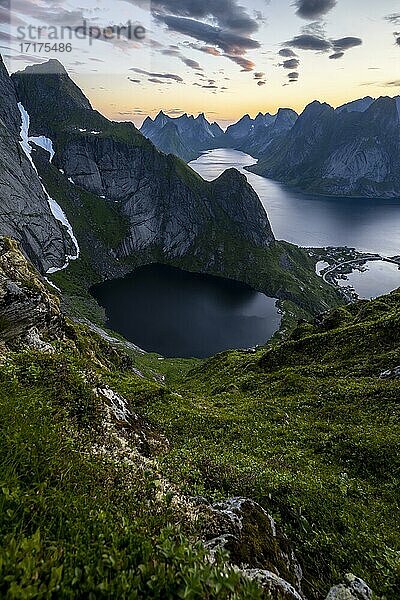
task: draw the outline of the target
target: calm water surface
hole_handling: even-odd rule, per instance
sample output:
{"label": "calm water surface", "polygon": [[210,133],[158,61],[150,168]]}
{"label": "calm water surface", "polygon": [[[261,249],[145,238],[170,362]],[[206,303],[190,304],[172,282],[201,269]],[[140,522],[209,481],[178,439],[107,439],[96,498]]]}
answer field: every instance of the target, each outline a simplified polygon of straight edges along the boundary
{"label": "calm water surface", "polygon": [[[300,246],[309,247],[346,246],[365,252],[377,253],[385,257],[400,255],[400,199],[394,200],[367,199],[328,197],[306,194],[292,189],[282,184],[248,172],[244,167],[257,163],[254,158],[242,152],[229,149],[218,149],[205,152],[199,159],[190,163],[191,167],[207,180],[213,180],[228,168],[234,167],[244,174],[258,195],[269,217],[276,238],[285,240]],[[363,272],[355,271],[343,285],[351,285],[362,298],[376,297],[400,287],[400,272],[394,264],[383,263],[370,263],[368,271]]]}
{"label": "calm water surface", "polygon": [[400,255],[400,199],[393,200],[360,199],[316,196],[295,191],[284,185],[248,172],[243,168],[257,162],[253,157],[239,151],[228,149],[217,149],[205,153],[198,159],[189,165],[204,178],[212,181],[228,168],[234,167],[247,176],[248,180],[259,196],[266,210],[273,228],[276,238],[288,241],[300,246],[312,247],[347,246],[363,251],[378,253],[384,256]]}
{"label": "calm water surface", "polygon": [[371,261],[365,264],[366,270],[364,271],[355,270],[344,279],[338,282],[340,286],[350,286],[355,289],[360,298],[365,299],[371,299],[390,292],[400,286],[400,270],[396,264],[380,261]]}
{"label": "calm water surface", "polygon": [[108,319],[107,325],[147,351],[159,353],[167,357],[206,357],[228,349],[246,348],[265,343],[279,328],[281,318],[275,305],[276,301],[241,284],[218,278],[188,273],[161,265],[154,265],[141,268],[125,278],[107,282],[92,289],[93,294],[106,311]]}

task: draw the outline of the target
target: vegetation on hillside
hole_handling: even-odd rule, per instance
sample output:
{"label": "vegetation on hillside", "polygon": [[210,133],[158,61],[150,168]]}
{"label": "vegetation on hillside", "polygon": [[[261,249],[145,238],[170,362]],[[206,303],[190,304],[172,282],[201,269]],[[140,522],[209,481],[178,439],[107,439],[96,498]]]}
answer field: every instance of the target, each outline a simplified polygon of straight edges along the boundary
{"label": "vegetation on hillside", "polygon": [[[182,495],[206,497],[210,502],[235,495],[252,497],[276,518],[292,542],[305,573],[303,587],[308,598],[319,599],[350,570],[367,581],[381,600],[396,600],[400,589],[399,465],[400,446],[399,379],[380,378],[381,373],[400,364],[400,292],[369,302],[362,302],[326,313],[316,324],[301,323],[289,339],[253,353],[228,352],[203,362],[170,361],[131,352],[129,358],[83,326],[69,324],[69,339],[53,343],[54,353],[29,350],[4,354],[0,366],[0,595],[6,599],[33,598],[260,598],[260,589],[229,568],[223,555],[211,565],[200,543],[202,523],[188,519],[174,499]],[[127,445],[115,446],[115,439],[120,439],[121,423],[107,424],[107,411],[95,391],[101,383],[124,395],[143,425],[159,443],[157,451],[124,453]],[[132,429],[131,440],[142,433]]]}

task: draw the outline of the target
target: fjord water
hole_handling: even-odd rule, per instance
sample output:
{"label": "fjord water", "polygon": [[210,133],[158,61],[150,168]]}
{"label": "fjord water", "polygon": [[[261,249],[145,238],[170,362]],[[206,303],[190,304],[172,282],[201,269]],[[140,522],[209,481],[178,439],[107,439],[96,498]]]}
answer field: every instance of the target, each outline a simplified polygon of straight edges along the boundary
{"label": "fjord water", "polygon": [[279,328],[281,318],[275,305],[276,301],[241,284],[223,279],[186,272],[162,265],[153,265],[141,268],[124,278],[107,282],[94,287],[91,292],[106,310],[108,320],[107,325],[148,352],[155,352],[167,357],[206,357],[228,349],[246,348],[265,343]]}
{"label": "fjord water", "polygon": [[257,193],[268,215],[276,238],[288,241],[300,246],[311,247],[346,246],[363,251],[377,253],[383,256],[400,256],[400,199],[393,200],[329,197],[307,194],[292,189],[282,184],[246,171],[244,167],[252,165],[257,162],[254,158],[242,152],[230,149],[218,149],[205,152],[199,159],[190,163],[191,167],[207,180],[213,180],[228,168],[234,167],[247,176],[249,182]]}
{"label": "fjord water", "polygon": [[350,286],[356,291],[360,299],[371,299],[381,295],[387,294],[400,286],[400,274],[399,267],[395,264],[382,261],[368,261],[362,270],[355,270],[344,279],[338,281],[339,285],[343,287]]}

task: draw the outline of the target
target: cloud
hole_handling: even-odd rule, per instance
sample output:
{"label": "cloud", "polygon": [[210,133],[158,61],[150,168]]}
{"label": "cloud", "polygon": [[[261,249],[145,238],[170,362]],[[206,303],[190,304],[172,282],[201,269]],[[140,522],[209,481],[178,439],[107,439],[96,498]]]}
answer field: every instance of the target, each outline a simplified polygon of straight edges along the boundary
{"label": "cloud", "polygon": [[299,67],[300,63],[299,59],[295,58],[293,58],[291,59],[286,60],[280,65],[284,67],[283,68],[291,70],[291,69],[295,69]]}
{"label": "cloud", "polygon": [[162,81],[156,78],[148,78],[148,81],[152,83],[159,84],[166,84],[171,82],[163,81]]}
{"label": "cloud", "polygon": [[137,68],[131,68],[130,71],[148,76],[154,79],[166,79],[173,80],[179,83],[183,83],[183,79],[179,76],[175,74],[167,73],[157,73],[151,72]]}
{"label": "cloud", "polygon": [[383,85],[386,87],[400,87],[400,80],[395,80],[387,82]]}
{"label": "cloud", "polygon": [[263,72],[257,72],[255,73],[254,74],[254,78],[258,80],[260,80],[264,78],[265,77],[265,73]]}
{"label": "cloud", "polygon": [[132,83],[139,84],[141,83],[141,80],[138,79],[128,78]]}
{"label": "cloud", "polygon": [[281,49],[278,54],[282,57],[287,57],[287,58],[291,57],[295,57],[297,56],[295,52],[292,50],[288,48],[283,48],[285,49]]}
{"label": "cloud", "polygon": [[231,31],[223,30],[217,27],[191,19],[178,17],[167,15],[158,15],[157,19],[166,25],[168,29],[188,36],[211,45],[221,48],[225,53],[240,54],[244,54],[247,50],[260,48],[260,43],[249,37],[244,36]]}
{"label": "cloud", "polygon": [[258,86],[262,86],[266,85],[266,81],[258,81],[257,84]]}
{"label": "cloud", "polygon": [[[223,54],[241,66],[244,71],[252,70],[255,64],[248,60],[237,60],[236,57],[243,57],[250,50],[254,50],[261,47],[260,43],[251,36],[260,28],[260,15],[255,11],[250,15],[248,11],[235,0],[178,0],[152,0],[152,13],[158,23],[166,25],[168,30],[190,37],[206,45],[193,44],[194,49],[215,56],[219,56]],[[135,4],[137,0],[129,0]]]}
{"label": "cloud", "polygon": [[252,61],[242,56],[240,56],[224,54],[224,56],[237,64],[242,67],[242,71],[244,72],[248,72],[252,71],[255,67],[255,63]]}
{"label": "cloud", "polygon": [[189,67],[196,70],[203,70],[201,66],[197,61],[181,56],[181,59],[184,64]]}
{"label": "cloud", "polygon": [[387,15],[385,18],[385,20],[391,23],[396,25],[400,25],[400,13],[392,13],[394,14]]}
{"label": "cloud", "polygon": [[288,78],[290,83],[297,82],[299,78],[299,73],[297,72],[292,72],[288,74]]}
{"label": "cloud", "polygon": [[344,56],[344,52],[342,51],[338,52],[336,52],[329,56],[329,59],[339,59],[343,57]]}
{"label": "cloud", "polygon": [[257,14],[250,16],[246,11],[244,7],[237,4],[236,0],[152,0],[152,10],[156,15],[167,14],[188,18],[214,21],[220,29],[226,29],[235,32],[245,34],[251,34],[255,32],[259,29],[259,21]]}
{"label": "cloud", "polygon": [[[284,43],[288,46],[303,50],[310,50],[320,52],[334,51],[333,52],[332,58],[341,58],[346,50],[362,45],[362,39],[357,37],[351,37],[351,36],[342,38],[329,40],[321,35],[315,35],[311,33],[303,33]],[[336,56],[341,53],[341,56]]]}
{"label": "cloud", "polygon": [[305,50],[309,50],[325,52],[332,49],[332,44],[327,40],[318,36],[313,35],[309,34],[301,34],[296,36],[291,40],[285,42],[285,45],[298,49]]}
{"label": "cloud", "polygon": [[334,49],[334,50],[338,52],[343,51],[362,45],[362,39],[357,37],[346,37],[335,40],[332,40],[332,45]]}
{"label": "cloud", "polygon": [[296,14],[300,17],[304,19],[309,20],[319,19],[325,15],[333,9],[337,4],[336,0],[295,0],[294,4],[297,7]]}
{"label": "cloud", "polygon": [[180,56],[180,51],[173,49],[168,48],[170,49],[165,49],[161,51],[161,54],[169,56]]}

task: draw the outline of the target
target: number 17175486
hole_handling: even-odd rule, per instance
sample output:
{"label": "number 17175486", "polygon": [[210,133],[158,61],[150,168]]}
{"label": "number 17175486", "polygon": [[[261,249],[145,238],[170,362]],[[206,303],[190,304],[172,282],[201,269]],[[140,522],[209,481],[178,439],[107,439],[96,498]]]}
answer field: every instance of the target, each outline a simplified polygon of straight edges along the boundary
{"label": "number 17175486", "polygon": [[59,53],[68,52],[66,53],[72,52],[72,43],[52,43],[30,42],[20,42],[20,49],[21,53],[30,53],[28,52],[40,53],[61,52]]}

